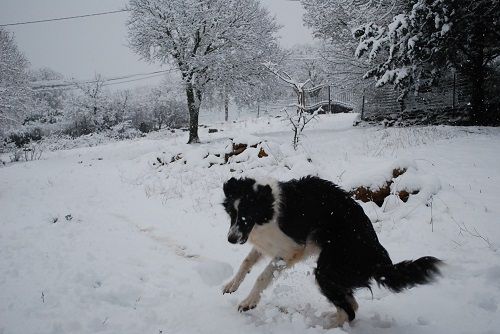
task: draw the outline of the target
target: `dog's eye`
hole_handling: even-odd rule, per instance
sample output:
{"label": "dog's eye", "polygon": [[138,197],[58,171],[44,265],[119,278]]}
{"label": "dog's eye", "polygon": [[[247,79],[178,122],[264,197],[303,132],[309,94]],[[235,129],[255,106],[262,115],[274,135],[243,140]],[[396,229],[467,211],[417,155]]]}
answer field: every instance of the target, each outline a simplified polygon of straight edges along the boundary
{"label": "dog's eye", "polygon": [[223,202],[222,204],[225,210],[229,213],[233,208],[232,204],[231,204],[228,202]]}
{"label": "dog's eye", "polygon": [[236,211],[233,206],[232,204],[224,202],[223,205],[226,212],[226,213],[232,217],[234,217],[236,215]]}

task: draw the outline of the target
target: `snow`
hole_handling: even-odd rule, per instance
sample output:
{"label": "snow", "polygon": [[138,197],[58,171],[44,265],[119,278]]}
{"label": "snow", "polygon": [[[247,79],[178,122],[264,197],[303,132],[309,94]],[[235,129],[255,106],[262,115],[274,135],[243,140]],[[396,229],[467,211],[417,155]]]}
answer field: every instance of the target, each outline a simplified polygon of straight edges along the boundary
{"label": "snow", "polygon": [[451,25],[452,24],[448,24],[447,23],[443,24],[443,25],[441,29],[441,36],[443,36],[450,31]]}
{"label": "snow", "polygon": [[397,84],[407,77],[408,77],[411,71],[411,68],[407,67],[403,67],[401,68],[397,68],[393,70],[389,70],[385,71],[383,75],[376,82],[376,87],[380,87],[383,86],[389,82],[393,82]]}
{"label": "snow", "polygon": [[[500,333],[500,259],[498,252],[500,241],[500,186],[500,130],[492,128],[436,127],[404,128],[353,127],[354,114],[321,115],[306,128],[298,152],[291,149],[292,133],[286,120],[274,118],[249,119],[234,123],[211,125],[224,131],[208,134],[208,129],[200,129],[200,138],[207,140],[200,145],[186,145],[187,133],[163,133],[130,140],[44,153],[42,160],[10,164],[0,169],[0,333],[338,333]],[[274,177],[283,180],[314,173],[348,189],[355,185],[373,186],[387,181],[395,167],[405,167],[407,172],[395,179],[391,187],[393,193],[401,189],[420,190],[405,203],[391,195],[381,208],[372,203],[362,203],[382,242],[395,262],[431,254],[446,261],[442,279],[432,285],[419,287],[398,295],[374,286],[373,294],[363,289],[356,293],[360,306],[355,322],[338,329],[324,329],[334,309],[318,291],[313,274],[314,262],[310,260],[282,273],[265,293],[257,308],[245,313],[236,312],[238,303],[246,297],[265,262],[258,264],[235,294],[222,295],[222,287],[237,269],[250,247],[229,244],[226,239],[229,222],[220,204],[223,198],[222,183],[232,176]],[[226,154],[232,138],[254,143],[260,142],[269,157],[257,158],[258,149],[249,148],[243,158],[232,157],[227,165],[214,154]]]}

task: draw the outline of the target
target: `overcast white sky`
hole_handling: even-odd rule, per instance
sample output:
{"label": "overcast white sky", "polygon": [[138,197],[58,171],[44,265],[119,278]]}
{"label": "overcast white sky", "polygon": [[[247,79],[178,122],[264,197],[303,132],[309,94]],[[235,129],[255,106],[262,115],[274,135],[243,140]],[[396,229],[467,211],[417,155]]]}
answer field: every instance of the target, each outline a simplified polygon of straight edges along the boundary
{"label": "overcast white sky", "polygon": [[[8,27],[10,31],[14,32],[19,47],[25,54],[34,68],[47,66],[67,76],[82,79],[91,79],[95,73],[100,73],[107,77],[155,71],[161,67],[157,64],[147,64],[130,51],[127,46],[125,21],[127,17],[127,12],[116,14],[64,21],[43,23]],[[0,0],[0,23],[8,23],[86,14],[121,9],[125,7],[127,0]],[[312,38],[310,31],[303,26],[302,16],[303,10],[299,2],[284,0],[260,0],[264,5],[268,7],[271,13],[276,15],[278,22],[284,26],[281,32],[281,42],[284,47],[311,42]],[[137,84],[146,84],[142,81]]]}

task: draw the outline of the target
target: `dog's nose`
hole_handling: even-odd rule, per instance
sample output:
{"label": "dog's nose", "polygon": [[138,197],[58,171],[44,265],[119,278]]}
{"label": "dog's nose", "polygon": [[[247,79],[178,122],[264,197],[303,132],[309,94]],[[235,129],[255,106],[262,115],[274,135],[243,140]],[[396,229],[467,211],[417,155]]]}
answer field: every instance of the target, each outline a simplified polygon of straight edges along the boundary
{"label": "dog's nose", "polygon": [[229,235],[231,236],[228,236],[228,241],[233,244],[236,244],[238,241],[238,237],[233,235]]}

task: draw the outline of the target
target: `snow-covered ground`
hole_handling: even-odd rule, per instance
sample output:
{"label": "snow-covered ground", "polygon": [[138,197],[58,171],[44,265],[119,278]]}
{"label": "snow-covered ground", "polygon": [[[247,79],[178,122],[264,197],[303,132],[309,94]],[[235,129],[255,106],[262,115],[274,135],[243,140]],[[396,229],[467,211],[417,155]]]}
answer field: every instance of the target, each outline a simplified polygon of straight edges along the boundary
{"label": "snow-covered ground", "polygon": [[[204,144],[189,146],[186,133],[169,133],[93,147],[45,153],[41,161],[13,164],[0,169],[0,334],[55,333],[434,333],[500,333],[500,153],[500,130],[490,128],[454,128],[450,127],[394,128],[352,127],[353,115],[322,115],[306,132],[298,153],[291,150],[291,133],[283,119],[265,118],[212,126],[224,131],[208,134],[208,129],[200,129]],[[246,313],[237,313],[237,305],[249,291],[264,263],[250,274],[237,292],[231,295],[222,295],[222,286],[238,267],[250,247],[231,245],[225,240],[229,223],[221,205],[223,182],[233,175],[270,176],[283,180],[315,173],[346,187],[381,184],[388,180],[394,167],[406,167],[408,171],[393,182],[393,191],[403,188],[420,191],[405,204],[392,195],[380,209],[373,204],[362,204],[372,220],[382,242],[395,261],[431,255],[444,259],[443,277],[437,283],[396,294],[375,287],[372,294],[364,289],[357,293],[360,308],[353,323],[337,329],[324,329],[325,313],[335,310],[317,290],[312,272],[315,263],[311,260],[283,273],[266,292],[257,308]],[[219,165],[229,143],[229,138],[263,143],[231,159],[229,164]],[[269,156],[261,159],[256,157],[261,146]]]}

